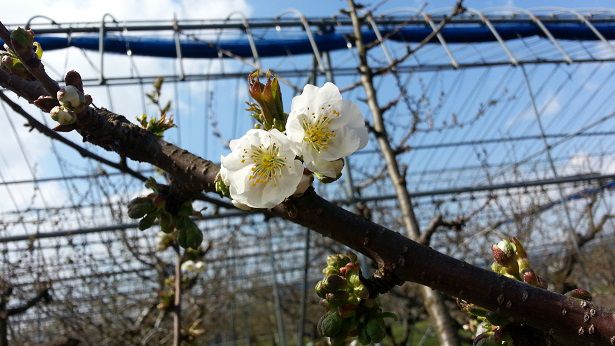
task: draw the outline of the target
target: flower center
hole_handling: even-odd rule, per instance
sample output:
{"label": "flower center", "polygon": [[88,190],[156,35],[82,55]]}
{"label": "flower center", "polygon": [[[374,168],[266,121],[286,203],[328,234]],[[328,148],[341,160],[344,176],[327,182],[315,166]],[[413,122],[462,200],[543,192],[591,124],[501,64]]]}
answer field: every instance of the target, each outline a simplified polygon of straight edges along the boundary
{"label": "flower center", "polygon": [[258,184],[264,184],[270,181],[277,183],[277,178],[282,174],[282,169],[285,165],[284,157],[279,157],[279,148],[277,144],[273,144],[268,147],[264,147],[262,144],[258,146],[252,146],[249,158],[253,161],[254,165],[251,170],[252,172],[249,178],[254,186]]}
{"label": "flower center", "polygon": [[[320,152],[327,149],[332,138],[335,138],[335,131],[329,129],[329,126],[333,118],[332,116],[339,116],[338,112],[329,108],[327,113],[321,115],[318,119],[313,122],[311,122],[304,120],[302,124],[305,133],[304,140],[309,143],[317,152]],[[315,119],[314,112],[311,116]]]}

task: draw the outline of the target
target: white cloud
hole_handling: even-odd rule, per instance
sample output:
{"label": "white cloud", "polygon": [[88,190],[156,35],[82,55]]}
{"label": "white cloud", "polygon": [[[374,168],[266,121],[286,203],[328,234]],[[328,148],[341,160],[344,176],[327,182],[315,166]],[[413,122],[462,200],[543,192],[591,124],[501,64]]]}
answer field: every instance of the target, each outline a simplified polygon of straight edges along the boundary
{"label": "white cloud", "polygon": [[[2,18],[3,22],[13,24],[24,23],[34,15],[45,15],[58,22],[71,22],[100,21],[104,13],[111,13],[118,21],[131,20],[160,19],[172,20],[174,12],[179,19],[194,19],[223,18],[234,11],[240,11],[248,16],[251,12],[251,8],[245,0],[228,0],[224,1],[214,0],[185,0],[181,1],[169,0],[130,1],[116,0],[97,1],[93,0],[56,0],[52,2],[40,0],[13,2],[8,6],[3,6]],[[35,19],[37,23],[46,21],[44,19]]]}
{"label": "white cloud", "polygon": [[568,160],[568,161],[561,170],[567,174],[574,174],[590,172],[596,172],[604,175],[615,174],[615,155],[601,155],[603,156],[590,155],[585,152],[578,152]]}
{"label": "white cloud", "polygon": [[[556,95],[547,95],[542,102],[538,104],[538,109],[542,120],[559,114],[562,109],[562,105],[560,100],[560,96]],[[529,121],[535,121],[536,117],[535,112],[531,105],[519,113],[518,115],[511,118],[505,123],[508,130],[512,127],[521,123],[526,123]]]}

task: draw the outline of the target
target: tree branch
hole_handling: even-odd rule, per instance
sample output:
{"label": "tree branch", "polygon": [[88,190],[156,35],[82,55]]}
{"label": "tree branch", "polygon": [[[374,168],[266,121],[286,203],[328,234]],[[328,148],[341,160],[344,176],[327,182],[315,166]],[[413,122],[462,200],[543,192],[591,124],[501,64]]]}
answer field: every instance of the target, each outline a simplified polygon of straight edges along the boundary
{"label": "tree branch", "polygon": [[452,19],[454,17],[464,12],[466,10],[463,6],[463,0],[457,0],[452,12],[448,15],[444,17],[434,30],[418,43],[418,45],[412,49],[408,48],[407,52],[402,56],[396,59],[387,66],[374,71],[374,76],[385,74],[395,69],[402,63],[413,55],[424,46],[428,43],[431,42]]}
{"label": "tree branch", "polygon": [[70,147],[78,152],[82,157],[91,158],[110,167],[117,169],[122,172],[126,173],[142,181],[147,180],[144,176],[128,167],[108,160],[92,152],[69,140],[37,120],[27,112],[20,106],[7,97],[4,93],[0,91],[0,100],[4,101],[12,110],[26,119],[30,127],[50,138],[58,141]]}
{"label": "tree branch", "polygon": [[48,301],[52,300],[49,294],[50,287],[46,287],[38,292],[36,296],[33,297],[21,305],[13,308],[7,309],[7,316],[11,316],[23,313],[32,307],[37,304],[42,300]]}

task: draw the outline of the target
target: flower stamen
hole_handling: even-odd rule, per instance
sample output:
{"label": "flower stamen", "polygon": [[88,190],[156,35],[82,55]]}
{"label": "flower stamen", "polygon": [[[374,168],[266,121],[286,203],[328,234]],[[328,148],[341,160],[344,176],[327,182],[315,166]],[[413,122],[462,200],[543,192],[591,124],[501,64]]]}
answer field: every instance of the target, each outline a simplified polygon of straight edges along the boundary
{"label": "flower stamen", "polygon": [[253,161],[254,165],[251,169],[252,174],[250,174],[249,179],[252,183],[252,187],[258,184],[264,184],[272,180],[277,186],[277,180],[282,174],[282,169],[285,165],[284,158],[279,156],[279,152],[280,150],[277,144],[273,144],[268,147],[264,147],[262,144],[258,146],[252,146],[249,158]]}
{"label": "flower stamen", "polygon": [[[320,152],[327,149],[332,138],[335,138],[335,131],[329,129],[329,126],[333,118],[332,116],[336,116],[340,112],[334,110],[327,112],[332,114],[321,115],[318,119],[311,123],[306,120],[303,121],[302,124],[305,134],[304,140],[309,143],[317,152]],[[317,118],[314,115],[313,118]]]}

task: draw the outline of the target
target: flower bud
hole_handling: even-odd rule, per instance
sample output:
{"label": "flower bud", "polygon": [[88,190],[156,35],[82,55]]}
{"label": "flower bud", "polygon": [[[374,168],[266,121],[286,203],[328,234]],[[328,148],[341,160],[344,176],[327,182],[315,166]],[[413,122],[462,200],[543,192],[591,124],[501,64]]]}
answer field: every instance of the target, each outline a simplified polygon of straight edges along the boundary
{"label": "flower bud", "polygon": [[331,291],[336,291],[341,290],[346,288],[348,283],[346,279],[338,275],[328,275],[326,279],[326,287]]}
{"label": "flower bud", "polygon": [[343,291],[336,291],[338,292],[331,293],[327,293],[325,297],[326,300],[333,306],[341,306],[347,303],[349,296],[347,292]]}
{"label": "flower bud", "polygon": [[339,334],[342,330],[343,325],[343,321],[342,317],[338,315],[335,311],[331,311],[321,317],[318,323],[317,328],[320,335],[328,337],[334,337]]}
{"label": "flower bud", "polygon": [[581,288],[578,288],[565,293],[566,296],[584,300],[587,301],[592,301],[592,296],[590,292],[586,290]]}
{"label": "flower bud", "polygon": [[320,280],[322,281],[318,281],[315,287],[316,294],[321,298],[325,298],[327,293],[329,293],[330,292],[324,280]]}
{"label": "flower bud", "polygon": [[362,285],[359,274],[357,273],[352,273],[348,278],[348,282],[354,287],[358,287],[362,286]]}
{"label": "flower bud", "polygon": [[521,272],[523,282],[527,283],[531,285],[536,286],[538,282],[537,276],[533,270],[531,269],[526,269]]}
{"label": "flower bud", "polygon": [[369,291],[366,286],[361,285],[361,286],[355,288],[355,294],[358,298],[362,300],[370,298],[369,297]]}
{"label": "flower bud", "polygon": [[194,267],[196,272],[203,272],[205,269],[205,263],[202,261],[198,261],[196,262]]}
{"label": "flower bud", "polygon": [[195,263],[191,260],[190,260],[183,262],[181,265],[181,271],[185,273],[186,272],[194,272],[194,267]]}
{"label": "flower bud", "polygon": [[60,103],[65,107],[70,109],[74,109],[79,107],[85,100],[84,95],[75,86],[71,85],[66,86],[61,88],[57,93],[57,98]]}
{"label": "flower bud", "polygon": [[54,121],[56,121],[62,125],[69,125],[75,123],[77,118],[75,114],[71,111],[59,106],[55,106],[55,107],[51,109],[50,113],[51,117]]}
{"label": "flower bud", "polygon": [[0,61],[0,65],[4,68],[10,71],[13,65],[13,59],[12,57],[8,55],[4,55]]}
{"label": "flower bud", "polygon": [[340,273],[340,271],[336,268],[332,266],[328,266],[323,269],[323,273],[325,276],[334,275],[339,275]]}
{"label": "flower bud", "polygon": [[506,265],[514,257],[515,253],[514,245],[509,241],[504,239],[497,244],[492,246],[492,252],[494,260],[498,263],[502,265]]}
{"label": "flower bud", "polygon": [[249,90],[250,95],[258,103],[260,110],[259,120],[263,125],[265,130],[269,130],[275,127],[282,132],[284,131],[287,117],[283,110],[282,97],[278,79],[268,71],[266,75],[267,79],[266,84],[262,84],[259,80],[260,71],[257,70],[249,74],[248,78]]}

